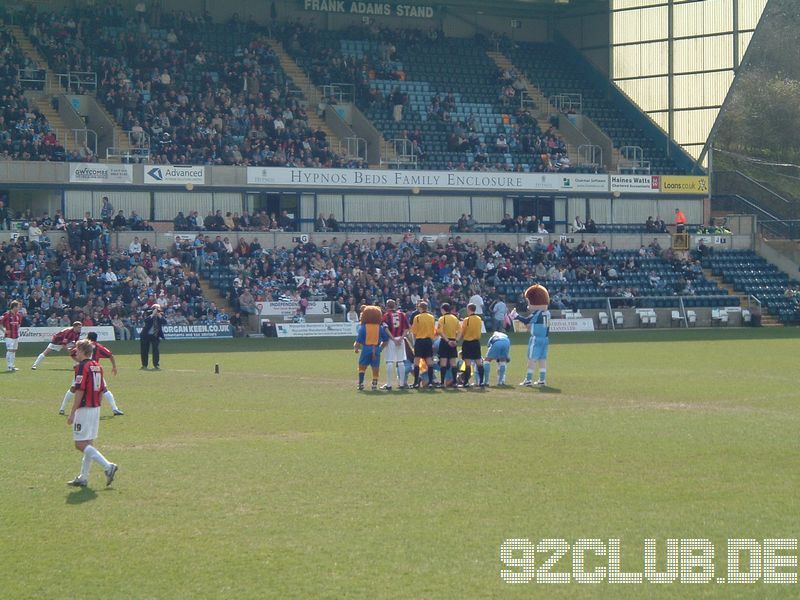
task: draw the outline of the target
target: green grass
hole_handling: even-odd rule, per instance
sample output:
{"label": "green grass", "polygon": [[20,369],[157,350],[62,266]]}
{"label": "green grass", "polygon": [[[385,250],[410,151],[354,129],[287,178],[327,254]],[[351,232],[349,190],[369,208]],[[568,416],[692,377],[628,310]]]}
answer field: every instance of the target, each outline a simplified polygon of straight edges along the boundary
{"label": "green grass", "polygon": [[[107,489],[95,464],[89,489],[74,491],[63,484],[78,472],[80,456],[72,447],[69,428],[56,411],[70,378],[68,357],[53,355],[34,373],[28,368],[39,347],[24,346],[16,375],[0,374],[0,474],[0,597],[9,598],[359,597],[454,598],[797,597],[797,586],[751,585],[507,585],[500,578],[499,548],[505,538],[622,539],[622,570],[642,571],[642,540],[656,537],[662,554],[666,538],[707,538],[715,542],[717,574],[725,575],[725,540],[736,537],[797,537],[800,530],[800,458],[797,377],[798,329],[761,330],[629,332],[557,337],[551,346],[549,390],[508,389],[372,393],[356,393],[355,358],[347,340],[250,340],[163,343],[162,372],[140,372],[134,344],[114,344],[122,371],[108,382],[126,416],[102,419],[97,448],[121,466],[116,483]],[[517,384],[524,373],[525,337],[515,337],[508,381]],[[570,571],[567,558],[553,570]]]}

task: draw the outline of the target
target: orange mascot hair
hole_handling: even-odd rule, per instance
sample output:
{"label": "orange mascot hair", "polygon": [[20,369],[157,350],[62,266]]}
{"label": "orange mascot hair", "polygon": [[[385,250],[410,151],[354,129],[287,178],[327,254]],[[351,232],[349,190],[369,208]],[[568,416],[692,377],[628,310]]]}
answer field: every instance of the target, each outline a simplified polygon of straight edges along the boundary
{"label": "orange mascot hair", "polygon": [[360,324],[380,324],[382,321],[383,314],[380,307],[372,305],[366,305],[361,309],[360,320]]}
{"label": "orange mascot hair", "polygon": [[529,305],[536,306],[548,306],[550,301],[549,292],[545,287],[538,284],[536,284],[527,288],[524,295]]}

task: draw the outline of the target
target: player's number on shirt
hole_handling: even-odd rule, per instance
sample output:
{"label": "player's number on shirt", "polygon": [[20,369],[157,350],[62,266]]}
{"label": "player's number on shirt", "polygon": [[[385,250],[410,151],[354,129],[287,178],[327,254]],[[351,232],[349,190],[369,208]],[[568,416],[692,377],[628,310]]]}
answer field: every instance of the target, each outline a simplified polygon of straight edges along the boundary
{"label": "player's number on shirt", "polygon": [[93,384],[93,390],[100,390],[102,385],[102,374],[99,370],[95,370],[95,368],[92,368]]}

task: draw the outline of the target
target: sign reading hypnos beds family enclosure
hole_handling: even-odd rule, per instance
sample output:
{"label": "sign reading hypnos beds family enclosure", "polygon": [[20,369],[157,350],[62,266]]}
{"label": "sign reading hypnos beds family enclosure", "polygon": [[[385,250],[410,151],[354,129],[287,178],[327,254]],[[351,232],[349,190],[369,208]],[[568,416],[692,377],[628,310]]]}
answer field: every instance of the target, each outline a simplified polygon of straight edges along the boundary
{"label": "sign reading hypnos beds family enclosure", "polygon": [[437,171],[337,169],[250,167],[247,171],[247,184],[254,185],[317,187],[359,189],[398,189],[416,191],[424,190],[521,191],[564,191],[604,193],[609,191],[609,177],[603,174],[551,173],[506,173],[459,171]]}
{"label": "sign reading hypnos beds family enclosure", "polygon": [[349,14],[371,16],[391,16],[430,19],[434,17],[434,8],[430,6],[383,2],[374,2],[346,0],[302,0],[304,9],[310,11],[343,14]]}

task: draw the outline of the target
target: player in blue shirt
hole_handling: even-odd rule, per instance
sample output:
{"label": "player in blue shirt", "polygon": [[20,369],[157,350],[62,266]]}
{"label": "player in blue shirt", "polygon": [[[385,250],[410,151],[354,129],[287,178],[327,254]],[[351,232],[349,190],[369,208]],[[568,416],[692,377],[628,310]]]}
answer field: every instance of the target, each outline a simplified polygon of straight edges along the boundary
{"label": "player in blue shirt", "polygon": [[498,386],[505,386],[505,376],[507,365],[510,361],[510,339],[506,333],[495,331],[488,341],[488,347],[487,354],[484,360],[484,375],[483,384],[488,386],[490,383],[491,362],[496,360],[498,363]]}

